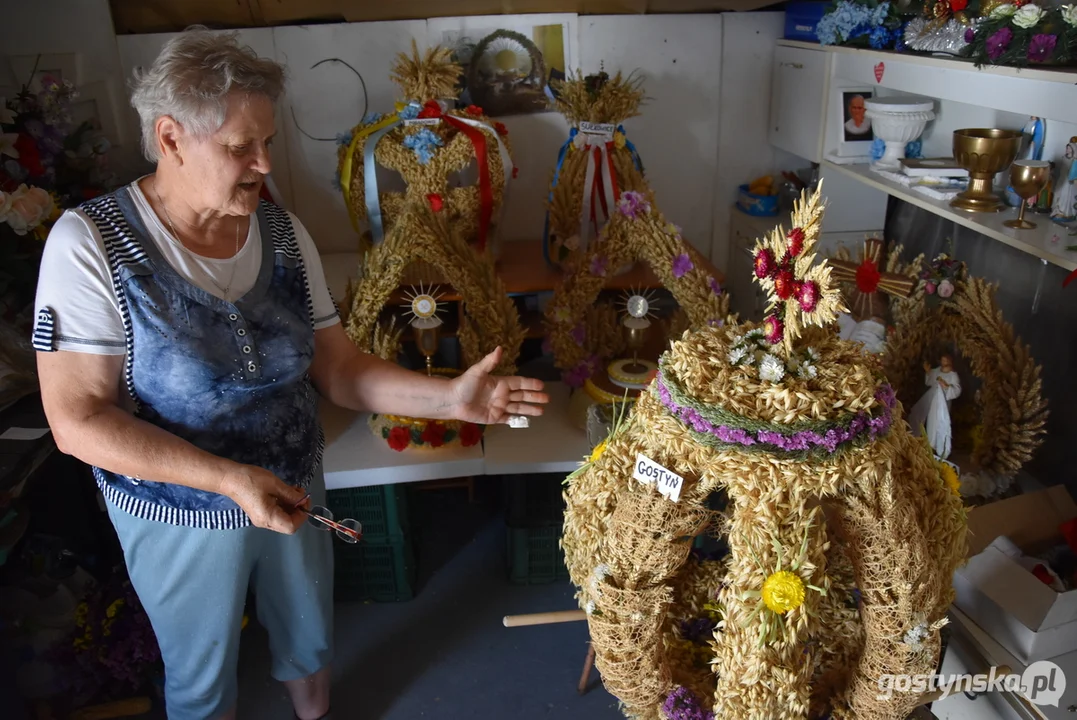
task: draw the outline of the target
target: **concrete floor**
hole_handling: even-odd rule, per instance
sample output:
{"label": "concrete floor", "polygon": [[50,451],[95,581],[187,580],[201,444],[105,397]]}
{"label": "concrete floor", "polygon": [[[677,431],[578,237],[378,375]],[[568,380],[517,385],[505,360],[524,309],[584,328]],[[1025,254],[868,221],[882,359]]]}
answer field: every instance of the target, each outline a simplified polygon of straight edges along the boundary
{"label": "concrete floor", "polygon": [[[339,603],[335,620],[336,660],[334,665],[333,718],[353,720],[410,720],[421,717],[531,720],[549,718],[600,720],[622,718],[615,699],[603,689],[594,671],[591,691],[580,697],[576,689],[586,652],[587,634],[585,623],[507,629],[501,623],[503,615],[576,608],[570,584],[515,586],[506,580],[505,527],[495,501],[497,487],[481,486],[478,504],[468,505],[465,491],[441,490],[413,494],[413,527],[417,528],[419,592],[410,602],[383,604]],[[241,651],[239,720],[269,720],[293,717],[284,689],[269,678],[267,642],[263,631],[252,622]]]}

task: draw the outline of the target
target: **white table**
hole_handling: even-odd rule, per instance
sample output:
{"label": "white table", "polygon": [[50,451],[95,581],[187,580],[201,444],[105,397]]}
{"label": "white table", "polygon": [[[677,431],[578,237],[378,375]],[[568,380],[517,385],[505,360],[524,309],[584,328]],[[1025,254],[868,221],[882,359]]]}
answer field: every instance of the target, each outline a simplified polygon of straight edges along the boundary
{"label": "white table", "polygon": [[326,436],[324,467],[327,488],[332,489],[415,482],[473,476],[486,474],[569,473],[576,469],[591,449],[585,432],[572,426],[569,420],[569,388],[562,383],[547,383],[547,391],[552,398],[543,416],[531,419],[530,427],[517,430],[504,425],[487,427],[483,444],[465,448],[457,444],[435,450],[408,448],[401,452],[393,451],[383,439],[375,437],[368,425],[369,414],[342,409],[323,400],[321,417]]}
{"label": "white table", "polygon": [[546,383],[546,391],[551,397],[542,417],[530,417],[530,427],[526,429],[513,429],[506,425],[488,426],[484,437],[485,474],[563,473],[567,475],[575,470],[591,450],[585,431],[572,425],[569,418],[570,388],[562,382]]}

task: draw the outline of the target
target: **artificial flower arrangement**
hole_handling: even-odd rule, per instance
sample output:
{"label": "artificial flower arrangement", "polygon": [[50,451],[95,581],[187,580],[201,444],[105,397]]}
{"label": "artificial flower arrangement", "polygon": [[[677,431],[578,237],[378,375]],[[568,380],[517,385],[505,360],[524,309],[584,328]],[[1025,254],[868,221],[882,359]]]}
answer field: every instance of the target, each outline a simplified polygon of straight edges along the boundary
{"label": "artificial flower arrangement", "polygon": [[384,414],[371,416],[369,423],[373,431],[378,435],[395,451],[402,452],[409,448],[422,449],[436,449],[458,442],[461,447],[471,447],[481,442],[484,432],[483,426],[468,422],[435,420],[406,417]]}
{"label": "artificial flower arrangement", "polygon": [[1014,0],[1014,2],[994,5],[977,27],[967,29],[965,39],[969,44],[968,53],[978,67],[989,64],[994,65],[1024,66],[1050,64],[1068,64],[1077,59],[1077,4],[1048,7]]}
{"label": "artificial flower arrangement", "polygon": [[941,300],[947,300],[952,297],[958,282],[965,280],[966,270],[964,264],[952,258],[945,253],[937,256],[920,274],[924,293],[928,296],[934,296]]}
{"label": "artificial flower arrangement", "polygon": [[46,76],[40,81],[41,89],[32,92],[28,82],[13,99],[0,98],[0,316],[11,320],[32,301],[43,242],[61,211],[112,189],[117,182],[107,166],[108,140],[89,122],[74,124],[71,104],[80,96],[72,83]]}
{"label": "artificial flower arrangement", "polygon": [[[894,5],[887,1],[879,2],[875,0],[838,0],[831,10],[820,20],[816,27],[817,37],[822,45],[850,45],[880,49],[894,48],[901,41],[904,21]],[[953,0],[958,3],[966,0]]]}
{"label": "artificial flower arrangement", "polygon": [[49,652],[50,656],[64,689],[70,692],[75,703],[80,705],[121,700],[145,690],[164,672],[160,652],[152,626],[125,572],[121,566],[104,582],[92,585],[85,597],[76,608],[74,629]]}

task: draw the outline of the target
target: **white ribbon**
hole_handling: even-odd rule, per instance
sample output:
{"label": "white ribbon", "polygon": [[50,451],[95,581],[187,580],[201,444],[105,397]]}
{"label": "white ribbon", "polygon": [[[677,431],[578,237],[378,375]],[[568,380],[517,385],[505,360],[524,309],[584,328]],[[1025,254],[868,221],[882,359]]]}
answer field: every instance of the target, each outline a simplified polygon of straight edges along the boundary
{"label": "white ribbon", "polygon": [[[592,210],[593,187],[595,179],[595,159],[593,148],[598,148],[600,153],[599,166],[598,171],[601,175],[603,183],[603,194],[606,200],[606,213],[604,221],[608,221],[610,213],[614,212],[615,200],[613,192],[613,181],[610,169],[610,164],[605,136],[586,134],[580,131],[573,142],[578,147],[582,146],[581,151],[587,153],[587,163],[583,191],[583,209],[579,234],[581,251],[585,251],[588,247],[588,241]],[[595,145],[591,144],[592,139],[596,140]],[[596,210],[596,225],[598,224]]]}

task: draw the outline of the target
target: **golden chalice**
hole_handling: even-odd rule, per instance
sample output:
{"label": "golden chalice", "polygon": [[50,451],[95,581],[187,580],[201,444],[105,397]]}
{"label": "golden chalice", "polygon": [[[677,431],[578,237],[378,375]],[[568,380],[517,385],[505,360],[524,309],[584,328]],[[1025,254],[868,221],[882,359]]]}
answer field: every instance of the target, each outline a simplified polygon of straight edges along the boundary
{"label": "golden chalice", "polygon": [[1011,165],[1019,151],[1023,135],[1020,131],[997,129],[964,129],[953,131],[953,150],[955,161],[969,172],[969,187],[950,202],[954,208],[970,212],[998,212],[1006,207],[993,188],[993,177]]}
{"label": "golden chalice", "polygon": [[648,332],[652,325],[651,319],[654,300],[648,293],[641,291],[629,293],[623,302],[625,313],[622,323],[626,348],[631,352],[631,358],[621,358],[610,363],[607,370],[610,381],[617,386],[634,390],[643,389],[649,381],[650,374],[658,369],[654,362],[639,358],[639,354],[646,344]]}
{"label": "golden chalice", "polygon": [[1050,162],[1039,160],[1023,159],[1014,161],[1010,169],[1010,184],[1014,191],[1022,200],[1017,219],[1004,221],[1004,226],[1020,229],[1032,229],[1037,227],[1036,223],[1024,219],[1026,209],[1029,199],[1037,197],[1046,185],[1050,177]]}

